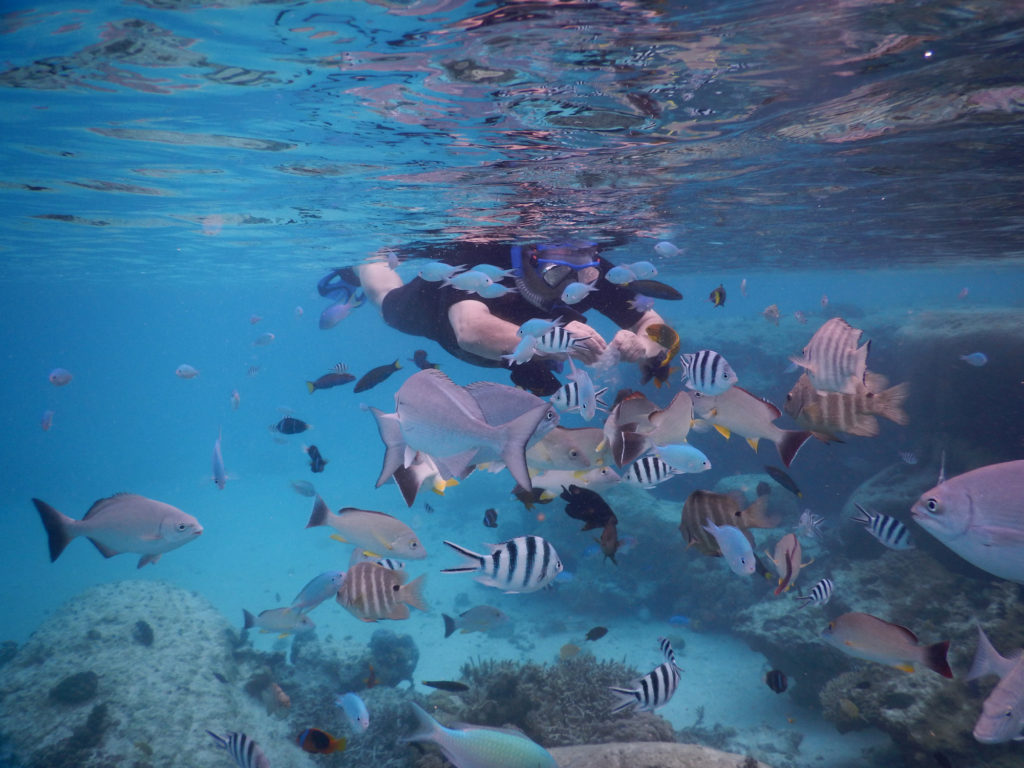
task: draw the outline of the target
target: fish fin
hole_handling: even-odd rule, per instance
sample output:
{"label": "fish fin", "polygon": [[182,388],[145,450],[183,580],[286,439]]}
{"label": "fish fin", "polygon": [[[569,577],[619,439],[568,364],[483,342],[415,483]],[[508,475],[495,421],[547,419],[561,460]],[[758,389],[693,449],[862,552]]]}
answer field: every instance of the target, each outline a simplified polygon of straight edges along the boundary
{"label": "fish fin", "polygon": [[48,504],[34,497],[32,501],[38,512],[48,536],[48,543],[51,563],[57,559],[75,535],[73,532],[76,521],[66,516]]}
{"label": "fish fin", "polygon": [[416,478],[415,473],[406,467],[402,466],[397,468],[392,475],[408,507],[412,507],[415,501],[416,496],[421,486],[420,481]]}
{"label": "fish fin", "polygon": [[909,384],[904,382],[874,395],[873,399],[874,413],[900,425],[905,425],[909,422],[909,418],[902,406],[909,393]]}
{"label": "fish fin", "polygon": [[635,690],[615,687],[610,687],[609,689],[615,698],[611,712],[613,714],[623,710],[634,704],[638,703],[640,700]]}
{"label": "fish fin", "polygon": [[442,726],[417,704],[413,702],[409,702],[417,721],[417,730],[408,736],[398,739],[398,742],[403,743],[425,741],[436,741],[436,739],[442,732]]}
{"label": "fish fin", "polygon": [[461,566],[454,568],[442,569],[441,573],[449,573],[472,572],[480,570],[484,562],[484,558],[478,554],[462,547],[450,541],[445,540],[443,543],[450,547],[468,561]]}
{"label": "fish fin", "polygon": [[120,553],[120,552],[104,545],[97,541],[89,537],[89,540],[105,558],[110,558]]}
{"label": "fish fin", "polygon": [[472,463],[479,449],[474,447],[460,453],[441,459],[435,457],[435,463],[445,480],[457,478],[462,480],[471,473],[474,467]]}
{"label": "fish fin", "polygon": [[314,383],[311,381],[306,381],[306,385],[309,393],[312,394],[315,390],[316,389]]}
{"label": "fish fin", "polygon": [[757,451],[759,442],[759,438],[755,437],[749,437],[745,440],[755,452]]}
{"label": "fish fin", "polygon": [[714,428],[728,440],[731,436],[731,431],[727,428],[721,425],[717,424],[713,424]]}
{"label": "fish fin", "polygon": [[897,669],[907,673],[914,673],[915,670],[913,664],[897,664],[892,666]]}
{"label": "fish fin", "polygon": [[330,535],[331,539],[338,541],[342,543],[350,543],[346,539],[339,534],[335,533]]}
{"label": "fish fin", "polygon": [[383,549],[390,550],[394,549],[393,545],[384,540],[381,536],[379,532],[374,532],[373,537],[382,545]]}
{"label": "fish fin", "polygon": [[989,674],[997,674],[1001,677],[1012,669],[1013,663],[1003,658],[993,646],[979,624],[977,627],[979,635],[975,656],[966,679],[970,681]]}
{"label": "fish fin", "polygon": [[442,617],[444,622],[445,634],[445,638],[447,638],[456,631],[456,626],[454,618],[446,614],[442,613]]}
{"label": "fish fin", "polygon": [[923,651],[922,662],[930,669],[947,678],[953,678],[953,673],[948,663],[947,656],[949,645],[949,641],[944,641],[924,647]]}
{"label": "fish fin", "polygon": [[386,618],[393,620],[404,620],[410,618],[410,611],[408,606],[402,603],[400,603],[395,605]]}
{"label": "fish fin", "polygon": [[306,528],[315,527],[326,525],[330,512],[329,508],[320,496],[316,495],[311,515],[307,523]]}
{"label": "fish fin", "polygon": [[156,564],[161,557],[162,553],[158,553],[154,554],[147,554],[142,556],[138,562],[137,568],[141,568],[148,564]]}
{"label": "fish fin", "polygon": [[243,629],[250,629],[255,625],[256,617],[252,613],[247,610],[243,609]]}
{"label": "fish fin", "polygon": [[797,453],[807,440],[811,437],[811,433],[807,431],[789,430],[784,430],[781,438],[775,443],[781,459],[784,465],[788,468],[795,457]]}
{"label": "fish fin", "polygon": [[501,449],[501,457],[509,471],[520,485],[528,492],[534,490],[528,470],[525,454],[527,443],[533,435],[547,411],[548,404],[544,403],[525,413],[500,427],[504,440]]}
{"label": "fish fin", "polygon": [[[423,596],[422,592],[425,582],[426,574],[422,574],[411,582],[401,587],[401,600],[409,605],[416,608],[421,611],[426,612],[429,610]],[[408,608],[406,608],[406,615],[402,618],[408,618]]]}
{"label": "fish fin", "polygon": [[386,480],[392,476],[397,468],[404,465],[406,446],[404,435],[396,413],[385,413],[376,408],[370,407],[371,412],[376,420],[378,431],[386,447],[382,468],[375,487],[380,487]]}

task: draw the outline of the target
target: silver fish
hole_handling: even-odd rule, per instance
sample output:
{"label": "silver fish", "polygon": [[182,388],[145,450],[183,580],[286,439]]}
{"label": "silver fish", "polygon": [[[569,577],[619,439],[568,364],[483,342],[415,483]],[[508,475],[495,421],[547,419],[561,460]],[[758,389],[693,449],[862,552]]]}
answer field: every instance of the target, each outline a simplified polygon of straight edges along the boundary
{"label": "silver fish", "polygon": [[462,613],[457,617],[453,617],[446,614],[442,614],[445,627],[445,635],[446,639],[458,629],[463,634],[477,631],[482,632],[488,632],[496,627],[503,625],[509,621],[509,616],[499,609],[488,605],[477,605]]}
{"label": "silver fish", "polygon": [[51,563],[56,560],[74,537],[85,536],[94,544],[103,556],[108,558],[126,552],[142,554],[137,567],[157,562],[162,554],[187,544],[203,532],[203,528],[195,518],[171,505],[135,494],[121,493],[95,502],[79,522],[68,517],[39,499],[32,499],[48,534]]}
{"label": "silver fish", "polygon": [[256,742],[245,734],[237,732],[228,732],[224,738],[211,731],[207,730],[208,734],[214,738],[218,747],[227,751],[234,760],[238,768],[270,768],[270,762]]}
{"label": "silver fish", "polygon": [[530,469],[540,471],[552,469],[573,470],[585,470],[594,464],[602,465],[607,452],[598,448],[602,444],[603,436],[602,429],[595,427],[569,428],[558,426],[528,449],[526,455]]}
{"label": "silver fish", "polygon": [[553,546],[540,536],[522,536],[494,545],[488,545],[491,552],[487,555],[481,555],[448,541],[443,542],[465,558],[466,564],[460,567],[443,569],[442,573],[474,572],[479,574],[476,580],[482,584],[502,589],[507,593],[526,593],[539,590],[549,585],[562,570],[563,566]]}
{"label": "silver fish", "polygon": [[984,466],[943,481],[922,495],[911,509],[914,520],[944,544],[972,564],[998,577],[1024,585],[1024,459]]}
{"label": "silver fish", "polygon": [[[543,422],[557,423],[557,411],[549,404],[536,397],[537,405],[505,423],[492,426],[480,404],[468,390],[455,384],[437,369],[426,369],[413,374],[395,394],[396,412],[386,413],[370,407],[386,449],[382,470],[376,485],[381,486],[398,468],[403,466],[410,451],[421,450],[431,455],[444,479],[462,479],[468,474],[471,464],[501,460],[523,488],[532,489],[525,456],[525,448]],[[514,398],[522,404],[522,397],[513,386],[497,385],[480,394],[481,399],[488,403],[488,412],[496,413],[505,407],[490,402],[490,398]]]}
{"label": "silver fish", "polygon": [[277,633],[282,637],[289,634],[307,632],[315,628],[314,623],[305,613],[286,607],[266,610],[254,615],[247,610],[243,610],[244,624],[243,629],[259,628],[262,632]]}
{"label": "silver fish", "polygon": [[815,333],[804,349],[801,357],[791,356],[792,362],[807,369],[812,385],[819,391],[828,391],[856,394],[858,381],[863,385],[870,342],[858,347],[862,331],[851,326],[840,317],[833,317],[824,323]]}
{"label": "silver fish", "polygon": [[978,742],[989,744],[1024,740],[1024,653],[1018,651],[1012,658],[1004,658],[994,648],[982,628],[978,626],[979,638],[977,650],[967,680],[972,680],[990,674],[997,674],[1001,679],[983,704],[981,713],[972,733]]}
{"label": "silver fish", "polygon": [[339,532],[333,538],[380,555],[387,555],[407,559],[421,559],[426,557],[426,552],[421,542],[410,527],[399,519],[382,512],[346,507],[333,514],[321,497],[317,494],[311,515],[306,527],[329,526]]}
{"label": "silver fish", "polygon": [[214,445],[212,460],[212,478],[215,485],[222,490],[225,488],[227,478],[223,461],[221,447],[221,434],[219,433]]}

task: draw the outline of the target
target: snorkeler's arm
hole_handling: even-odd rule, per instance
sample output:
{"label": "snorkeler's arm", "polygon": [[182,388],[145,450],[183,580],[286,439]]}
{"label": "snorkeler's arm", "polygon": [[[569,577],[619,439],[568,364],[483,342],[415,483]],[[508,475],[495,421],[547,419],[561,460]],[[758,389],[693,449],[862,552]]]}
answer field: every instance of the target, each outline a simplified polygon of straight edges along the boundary
{"label": "snorkeler's arm", "polygon": [[619,351],[622,360],[629,362],[636,362],[657,355],[664,354],[665,350],[658,344],[647,336],[646,330],[649,326],[665,322],[655,310],[647,310],[632,327],[619,331],[612,340],[611,345]]}
{"label": "snorkeler's arm", "polygon": [[[499,361],[503,355],[513,352],[520,341],[518,326],[493,315],[484,303],[473,300],[462,300],[450,306],[448,313],[449,320],[460,348],[481,357]],[[573,321],[563,326],[581,340],[581,345],[572,355],[585,364],[594,364],[606,346],[604,340],[586,324]]]}
{"label": "snorkeler's arm", "polygon": [[355,269],[365,293],[370,300],[380,309],[384,298],[390,291],[403,285],[401,277],[383,261],[376,261],[358,265]]}

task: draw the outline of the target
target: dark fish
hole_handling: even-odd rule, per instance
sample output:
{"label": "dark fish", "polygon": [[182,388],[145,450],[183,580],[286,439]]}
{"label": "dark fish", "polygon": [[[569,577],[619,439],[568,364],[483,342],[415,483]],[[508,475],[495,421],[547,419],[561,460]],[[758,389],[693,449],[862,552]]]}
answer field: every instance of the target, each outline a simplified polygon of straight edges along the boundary
{"label": "dark fish", "polygon": [[642,385],[646,384],[653,379],[656,387],[660,389],[662,385],[666,383],[675,369],[670,366],[671,357],[655,355],[640,362],[641,382]]}
{"label": "dark fish", "polygon": [[324,459],[320,453],[316,445],[312,445],[305,449],[305,451],[310,460],[310,468],[313,473],[322,473],[328,460]]}
{"label": "dark fish", "polygon": [[493,528],[497,528],[497,511],[493,508],[488,508],[484,514],[483,523],[486,527]]}
{"label": "dark fish", "polygon": [[424,502],[424,509],[428,514],[432,514],[434,512],[434,508],[428,503]]}
{"label": "dark fish", "polygon": [[543,504],[550,503],[554,497],[546,498],[546,490],[538,488],[529,491],[517,485],[513,491],[513,495],[525,506],[527,510],[532,510],[536,504]]}
{"label": "dark fish", "polygon": [[310,425],[303,421],[292,417],[285,417],[275,424],[273,429],[283,434],[299,434],[309,429]]}
{"label": "dark fish", "polygon": [[628,288],[635,292],[654,299],[675,300],[682,300],[683,296],[678,290],[666,284],[659,281],[646,279],[631,281]]}
{"label": "dark fish", "polygon": [[348,743],[346,738],[337,739],[322,730],[307,727],[296,739],[297,744],[305,751],[311,753],[326,754],[343,751]]}
{"label": "dark fish", "polygon": [[759,497],[763,496],[770,495],[771,491],[771,486],[767,483],[761,480],[756,487],[756,496]]}
{"label": "dark fish", "polygon": [[306,381],[307,388],[310,394],[317,390],[330,388],[348,383],[356,379],[352,374],[345,372],[331,372],[321,376],[314,381]]}
{"label": "dark fish", "polygon": [[376,367],[369,371],[356,383],[353,392],[358,393],[367,390],[383,382],[401,367],[397,358],[393,363]]}
{"label": "dark fish", "polygon": [[783,470],[773,466],[765,465],[765,470],[770,477],[783,487],[799,497],[802,497],[802,493],[793,479]]}
{"label": "dark fish", "polygon": [[441,690],[451,692],[463,692],[469,690],[469,686],[460,682],[452,681],[422,681],[422,684],[431,687]]}
{"label": "dark fish", "polygon": [[667,366],[679,351],[680,345],[680,338],[677,332],[667,324],[661,323],[649,325],[646,329],[646,333],[647,337],[654,341],[666,350],[666,354],[660,361],[659,366]]}
{"label": "dark fish", "polygon": [[212,672],[212,675],[220,682],[227,685],[228,681],[227,678],[219,672]]}
{"label": "dark fish", "polygon": [[788,688],[788,680],[786,676],[782,671],[776,669],[768,672],[765,676],[764,680],[770,689],[777,693],[782,693]]}
{"label": "dark fish", "polygon": [[723,306],[726,300],[726,291],[721,283],[720,286],[712,291],[709,295],[709,299],[715,307]]}
{"label": "dark fish", "polygon": [[606,627],[598,626],[589,630],[585,636],[587,641],[595,641],[603,637],[607,634],[608,630]]}
{"label": "dark fish", "polygon": [[544,362],[532,362],[522,365],[512,366],[510,378],[513,384],[539,397],[548,397],[554,394],[561,388],[561,383]]}
{"label": "dark fish", "polygon": [[571,518],[583,521],[585,524],[581,530],[602,529],[609,523],[617,524],[617,519],[612,509],[596,491],[571,484],[568,488],[564,488],[560,496],[566,503],[565,512]]}
{"label": "dark fish", "polygon": [[414,355],[410,360],[416,364],[420,369],[439,368],[439,364],[433,363],[428,360],[426,350],[419,349],[414,351]]}
{"label": "dark fish", "polygon": [[617,531],[617,524],[610,519],[606,524],[599,538],[595,537],[595,541],[599,544],[600,548],[606,559],[610,559],[616,566],[615,554],[621,543],[618,538]]}

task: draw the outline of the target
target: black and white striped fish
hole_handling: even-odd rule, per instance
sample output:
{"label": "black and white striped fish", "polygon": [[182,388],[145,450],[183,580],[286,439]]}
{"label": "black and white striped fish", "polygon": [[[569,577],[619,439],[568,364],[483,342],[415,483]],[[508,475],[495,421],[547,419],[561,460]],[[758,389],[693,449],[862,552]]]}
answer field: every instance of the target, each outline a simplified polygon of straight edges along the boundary
{"label": "black and white striped fish", "polygon": [[855,504],[859,513],[852,518],[855,522],[863,524],[872,535],[888,548],[895,550],[904,550],[914,548],[909,531],[905,525],[897,519],[887,515],[868,512],[860,504]]}
{"label": "black and white striped fish", "polygon": [[632,688],[610,687],[611,692],[615,695],[616,700],[611,712],[615,713],[637,703],[637,710],[653,711],[668,703],[677,689],[681,670],[677,665],[672,647],[668,639],[663,637],[658,639],[665,658],[664,662],[647,675],[635,681]]}
{"label": "black and white striped fish", "polygon": [[569,354],[571,350],[582,346],[582,340],[576,335],[560,326],[555,326],[536,339],[535,350],[540,353],[549,355],[562,354]]}
{"label": "black and white striped fish", "polygon": [[640,486],[646,489],[650,489],[680,473],[657,456],[649,455],[636,460],[623,475],[623,480]]}
{"label": "black and white striped fish", "polygon": [[270,768],[270,762],[255,740],[240,732],[227,732],[226,737],[222,737],[208,730],[208,734],[214,738],[218,747],[227,751],[234,760],[238,768]]}
{"label": "black and white striped fish", "polygon": [[815,584],[807,595],[799,595],[796,599],[801,602],[800,608],[804,607],[809,604],[823,606],[828,603],[832,596],[834,585],[831,579],[827,578],[822,578],[819,582]]}
{"label": "black and white striped fish", "polygon": [[[550,402],[561,411],[566,412],[573,412],[581,409],[580,394],[580,386],[578,381],[569,381],[549,398]],[[606,386],[594,392],[596,405],[600,407],[605,407],[606,405],[600,398],[607,390]]]}
{"label": "black and white striped fish", "polygon": [[730,365],[721,354],[712,350],[701,350],[696,352],[681,355],[680,359],[682,366],[682,381],[689,388],[708,395],[719,395],[738,382],[738,378]]}
{"label": "black and white striped fish", "polygon": [[792,362],[799,366],[806,368],[812,384],[819,391],[828,391],[855,394],[859,385],[864,383],[870,341],[857,348],[862,331],[851,326],[842,319],[835,316],[822,325],[815,333],[804,349],[802,357],[791,356]]}
{"label": "black and white striped fish", "polygon": [[526,593],[539,590],[549,585],[562,570],[563,566],[553,546],[543,538],[533,535],[513,538],[500,544],[489,544],[490,554],[480,555],[448,541],[443,542],[468,560],[466,564],[455,568],[443,569],[441,573],[479,572],[476,579],[479,583],[501,589],[508,593]]}

